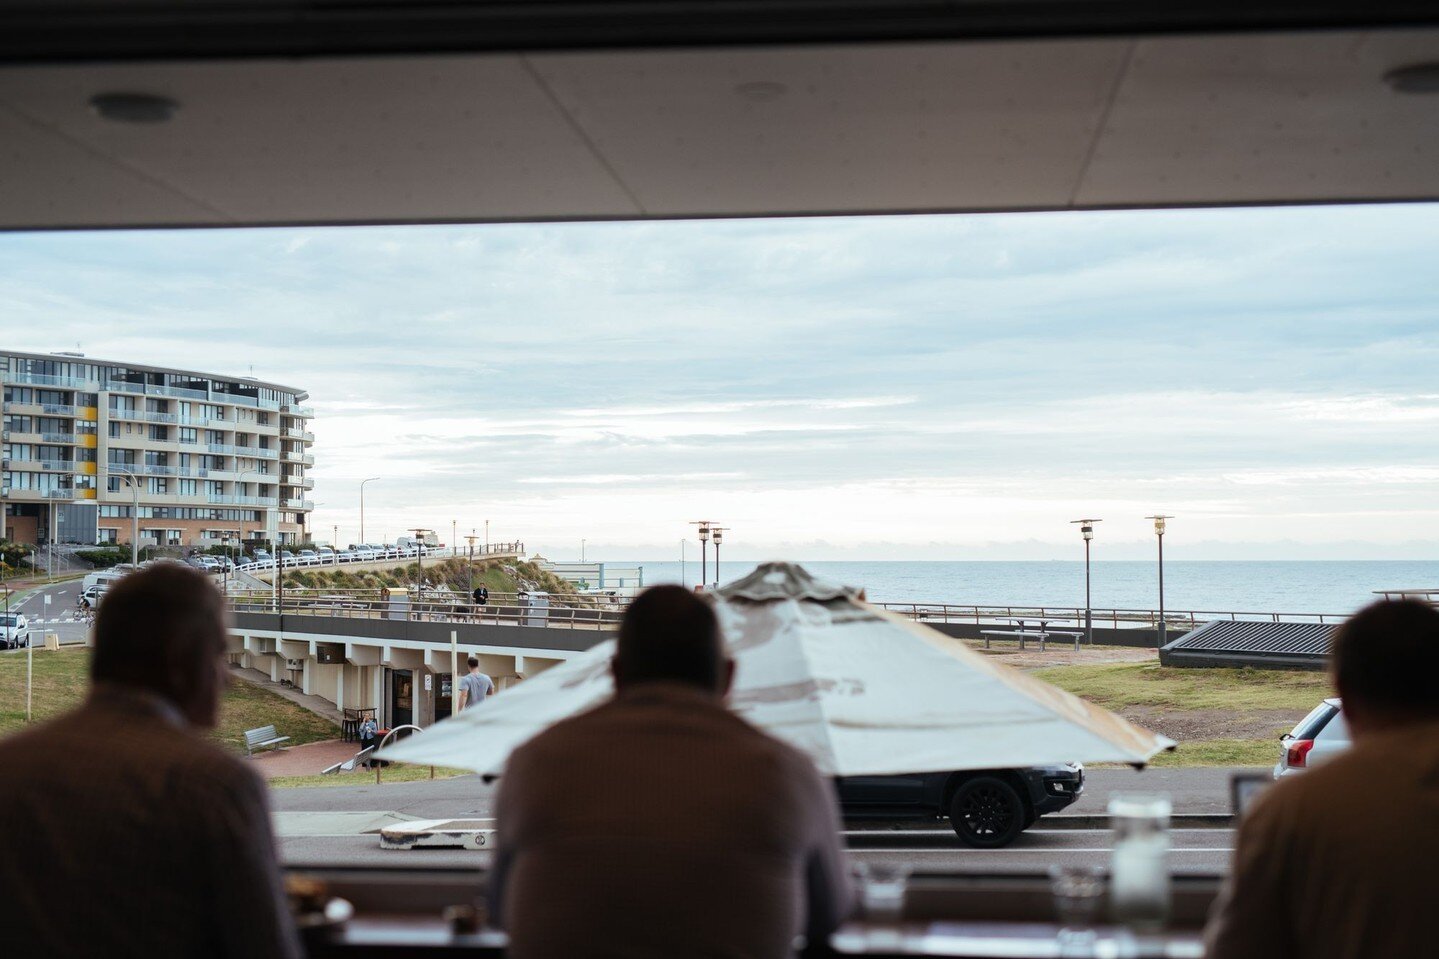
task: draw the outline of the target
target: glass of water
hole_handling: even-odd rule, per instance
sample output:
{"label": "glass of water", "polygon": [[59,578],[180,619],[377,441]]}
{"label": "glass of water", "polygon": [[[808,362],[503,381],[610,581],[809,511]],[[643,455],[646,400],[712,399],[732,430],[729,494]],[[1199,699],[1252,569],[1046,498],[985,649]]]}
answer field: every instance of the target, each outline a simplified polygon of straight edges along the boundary
{"label": "glass of water", "polygon": [[855,865],[854,872],[860,888],[861,900],[866,920],[882,922],[898,922],[902,917],[909,870],[906,864],[894,862],[864,861]]}
{"label": "glass of water", "polygon": [[1059,934],[1060,955],[1068,957],[1093,956],[1096,938],[1095,926],[1106,889],[1106,880],[1104,868],[1096,866],[1058,864],[1050,868],[1051,889],[1056,917],[1061,926]]}

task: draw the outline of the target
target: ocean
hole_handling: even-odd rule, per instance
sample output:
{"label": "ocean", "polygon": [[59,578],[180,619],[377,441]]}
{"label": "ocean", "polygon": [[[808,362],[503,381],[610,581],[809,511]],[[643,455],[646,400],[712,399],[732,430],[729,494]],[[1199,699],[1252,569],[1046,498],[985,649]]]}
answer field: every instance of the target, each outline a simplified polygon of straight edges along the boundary
{"label": "ocean", "polygon": [[[1165,607],[1170,610],[1347,614],[1377,598],[1375,589],[1439,589],[1439,561],[1165,561]],[[865,588],[870,601],[945,603],[968,605],[1084,606],[1084,562],[904,561],[817,561],[800,563],[819,578]],[[1093,608],[1153,609],[1158,606],[1157,570],[1154,561],[1095,561],[1091,567]],[[680,562],[641,562],[645,585],[682,582]],[[721,568],[725,583],[753,571],[756,563],[726,560]],[[700,566],[696,560],[685,564],[685,579],[691,586],[699,581]]]}

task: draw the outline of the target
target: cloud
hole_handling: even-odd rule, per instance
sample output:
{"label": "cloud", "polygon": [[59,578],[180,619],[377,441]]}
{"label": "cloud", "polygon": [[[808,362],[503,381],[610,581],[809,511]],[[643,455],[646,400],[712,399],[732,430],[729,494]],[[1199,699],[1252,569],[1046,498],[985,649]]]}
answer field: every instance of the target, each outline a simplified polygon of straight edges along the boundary
{"label": "cloud", "polygon": [[8,347],[41,351],[81,347],[93,356],[254,375],[309,390],[315,410],[317,528],[356,526],[359,478],[384,475],[367,489],[366,513],[393,527],[493,520],[514,535],[644,544],[679,538],[695,511],[724,516],[741,543],[819,543],[844,554],[863,543],[958,549],[1019,542],[1067,556],[1072,515],[1104,515],[1126,524],[1163,507],[1207,542],[1302,541],[1319,516],[1333,518],[1327,542],[1407,543],[1439,535],[1439,520],[1423,506],[1439,477],[1433,369],[1439,368],[1439,277],[1428,263],[1439,237],[1433,205],[1368,207],[332,229],[0,235],[0,291]]}

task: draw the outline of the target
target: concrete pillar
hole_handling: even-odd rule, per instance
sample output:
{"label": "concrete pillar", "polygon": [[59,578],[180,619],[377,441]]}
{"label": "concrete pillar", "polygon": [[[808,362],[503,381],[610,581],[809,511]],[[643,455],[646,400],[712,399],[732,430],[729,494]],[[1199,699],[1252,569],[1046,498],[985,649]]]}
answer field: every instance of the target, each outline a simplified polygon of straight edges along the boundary
{"label": "concrete pillar", "polygon": [[347,705],[345,699],[346,672],[349,667],[342,663],[339,666],[336,681],[336,692],[335,703],[337,708],[343,712]]}
{"label": "concrete pillar", "polygon": [[279,655],[273,655],[268,657],[270,662],[270,678],[272,682],[278,682],[283,678],[285,670],[285,662],[283,657]]}
{"label": "concrete pillar", "polygon": [[313,693],[313,673],[317,665],[313,657],[307,656],[302,660],[301,679],[301,690],[304,694],[309,695]]}
{"label": "concrete pillar", "polygon": [[524,675],[526,671],[525,656],[517,654],[514,658],[514,672],[518,675]]}

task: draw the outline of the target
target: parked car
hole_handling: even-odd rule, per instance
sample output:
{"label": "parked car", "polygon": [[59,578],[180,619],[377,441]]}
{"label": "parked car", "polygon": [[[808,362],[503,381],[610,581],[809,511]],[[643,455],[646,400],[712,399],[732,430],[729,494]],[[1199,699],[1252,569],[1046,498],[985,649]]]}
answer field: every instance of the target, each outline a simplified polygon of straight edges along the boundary
{"label": "parked car", "polygon": [[356,552],[352,549],[345,549],[339,551],[336,555],[337,562],[344,563],[354,562],[357,558]]}
{"label": "parked car", "polygon": [[318,561],[322,564],[334,564],[337,560],[337,552],[331,547],[320,547],[317,551]]}
{"label": "parked car", "polygon": [[1272,774],[1276,779],[1295,774],[1322,763],[1349,748],[1350,736],[1342,711],[1341,699],[1331,698],[1323,701],[1289,732],[1280,738],[1281,754]]}
{"label": "parked car", "polygon": [[106,585],[94,585],[85,588],[81,594],[81,602],[85,605],[91,608],[97,608],[107,589]]}
{"label": "parked car", "polygon": [[1020,769],[919,773],[884,776],[843,777],[835,780],[840,803],[845,820],[884,819],[947,819],[962,842],[974,848],[998,848],[1007,845],[1043,815],[1057,812],[1071,805],[1083,791],[1084,771],[1081,763]]}
{"label": "parked car", "polygon": [[28,619],[24,614],[16,613],[0,614],[0,648],[13,649],[28,646],[30,638],[30,631]]}
{"label": "parked car", "polygon": [[299,565],[316,565],[321,561],[317,551],[310,549],[303,549],[298,552],[296,559]]}

